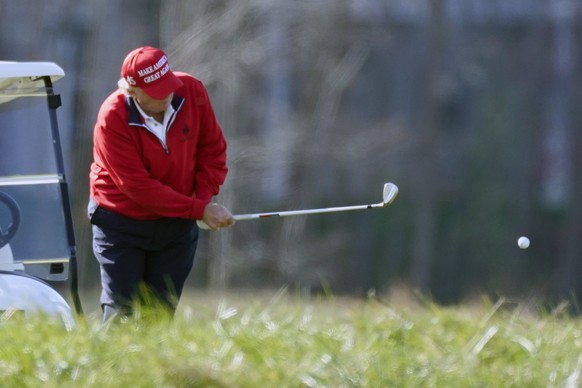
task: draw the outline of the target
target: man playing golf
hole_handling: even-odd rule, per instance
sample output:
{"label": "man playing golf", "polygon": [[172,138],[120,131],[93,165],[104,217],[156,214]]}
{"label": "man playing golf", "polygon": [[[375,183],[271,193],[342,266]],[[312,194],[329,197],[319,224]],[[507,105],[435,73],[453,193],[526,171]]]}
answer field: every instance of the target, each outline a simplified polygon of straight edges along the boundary
{"label": "man playing golf", "polygon": [[100,266],[102,291],[101,300],[104,322],[118,314],[131,315],[133,303],[145,301],[143,290],[152,294],[173,313],[181,295],[184,283],[192,267],[198,239],[198,228],[195,221],[200,219],[213,230],[231,226],[234,220],[229,210],[223,206],[212,202],[212,197],[218,194],[227,174],[226,157],[226,143],[205,88],[201,82],[188,74],[171,71],[167,57],[162,50],[151,47],[141,47],[129,53],[122,64],[119,88],[106,99],[100,108],[94,129],[93,161],[90,171],[90,198],[88,210],[93,232],[93,250]]}

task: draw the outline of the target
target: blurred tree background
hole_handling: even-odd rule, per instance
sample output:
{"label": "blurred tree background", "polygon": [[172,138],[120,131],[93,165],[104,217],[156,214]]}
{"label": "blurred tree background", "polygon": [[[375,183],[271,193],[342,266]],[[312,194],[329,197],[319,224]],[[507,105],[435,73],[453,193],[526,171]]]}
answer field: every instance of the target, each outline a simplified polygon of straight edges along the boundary
{"label": "blurred tree background", "polygon": [[[114,89],[124,55],[138,45],[158,45],[168,53],[173,70],[186,71],[201,79],[207,86],[229,144],[230,174],[219,198],[236,214],[380,202],[383,183],[391,181],[400,186],[400,196],[390,209],[245,222],[218,233],[203,232],[190,286],[214,289],[267,288],[291,286],[310,293],[327,287],[335,293],[387,292],[403,284],[420,290],[442,303],[457,303],[481,293],[550,300],[574,297],[582,290],[582,208],[578,200],[582,187],[580,144],[580,106],[582,5],[578,0],[203,0],[53,0],[0,0],[0,59],[18,61],[55,61],[68,75],[55,86],[64,98],[59,115],[66,142],[67,165],[73,200],[82,284],[85,291],[98,287],[98,273],[91,249],[89,224],[85,215],[94,118],[103,99]],[[517,249],[518,236],[527,234],[533,243],[528,250]]]}

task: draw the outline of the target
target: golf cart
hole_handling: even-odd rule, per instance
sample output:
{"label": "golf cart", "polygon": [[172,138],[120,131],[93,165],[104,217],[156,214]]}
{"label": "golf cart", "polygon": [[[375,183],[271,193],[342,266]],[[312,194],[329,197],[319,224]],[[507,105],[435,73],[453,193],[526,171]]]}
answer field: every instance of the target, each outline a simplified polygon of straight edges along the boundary
{"label": "golf cart", "polygon": [[74,316],[66,300],[56,289],[56,285],[69,283],[70,295],[77,313],[82,313],[77,286],[76,249],[72,218],[56,111],[61,104],[60,95],[53,92],[53,82],[64,76],[64,71],[57,64],[46,62],[0,62],[0,315],[15,312],[23,313],[25,317],[40,313],[59,318],[70,328],[74,323]]}

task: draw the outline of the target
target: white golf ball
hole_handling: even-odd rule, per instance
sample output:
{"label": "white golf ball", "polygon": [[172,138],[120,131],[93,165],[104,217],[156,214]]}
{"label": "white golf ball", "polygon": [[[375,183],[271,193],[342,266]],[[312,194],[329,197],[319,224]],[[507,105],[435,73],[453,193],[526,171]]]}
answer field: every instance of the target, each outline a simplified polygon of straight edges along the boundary
{"label": "white golf ball", "polygon": [[520,249],[526,249],[528,248],[530,244],[530,240],[527,237],[523,236],[519,238],[517,242]]}

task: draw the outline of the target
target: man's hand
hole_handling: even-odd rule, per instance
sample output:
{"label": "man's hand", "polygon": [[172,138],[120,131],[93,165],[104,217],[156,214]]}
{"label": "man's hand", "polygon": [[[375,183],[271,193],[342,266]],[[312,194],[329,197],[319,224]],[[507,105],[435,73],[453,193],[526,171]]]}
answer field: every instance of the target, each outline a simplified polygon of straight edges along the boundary
{"label": "man's hand", "polygon": [[228,209],[221,205],[216,203],[209,203],[205,208],[203,215],[202,221],[212,230],[216,230],[234,225],[235,221],[232,215]]}

